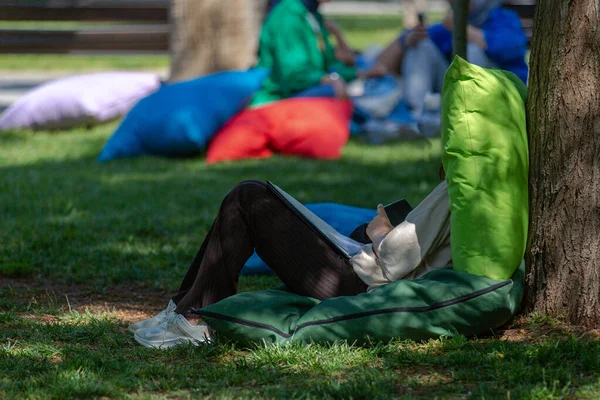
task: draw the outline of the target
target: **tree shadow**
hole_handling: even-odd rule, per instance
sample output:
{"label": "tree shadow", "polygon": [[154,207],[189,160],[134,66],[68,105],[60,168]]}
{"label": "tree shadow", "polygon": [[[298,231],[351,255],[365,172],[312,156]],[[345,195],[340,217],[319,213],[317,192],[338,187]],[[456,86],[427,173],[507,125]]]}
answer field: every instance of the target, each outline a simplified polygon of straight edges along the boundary
{"label": "tree shadow", "polygon": [[600,341],[559,332],[551,340],[514,342],[492,339],[443,338],[422,343],[393,341],[386,344],[376,343],[366,346],[354,346],[345,344],[272,346],[254,344],[244,350],[218,338],[214,345],[197,347],[186,346],[164,351],[149,350],[136,344],[122,324],[109,317],[70,313],[58,321],[44,322],[9,315],[3,317],[2,341],[7,344],[0,351],[3,374],[0,392],[12,398],[26,395],[53,398],[115,397],[144,395],[236,397],[371,398],[506,398],[509,391],[511,398],[553,398],[574,397],[578,391],[587,388],[596,394],[599,389],[597,376],[600,371]]}
{"label": "tree shadow", "polygon": [[433,151],[430,159],[410,155],[419,152],[424,143],[387,147],[381,151],[405,151],[408,159],[396,161],[393,166],[381,160],[354,152],[337,161],[305,160],[278,156],[268,160],[253,160],[207,166],[202,159],[176,160],[145,158],[100,164],[95,161],[96,145],[90,145],[82,157],[57,161],[44,161],[1,167],[0,219],[3,225],[0,271],[3,263],[22,263],[31,265],[36,274],[63,278],[75,282],[94,282],[100,286],[122,282],[143,282],[161,288],[175,287],[197,250],[213,219],[224,196],[237,182],[247,179],[272,180],[303,202],[334,202],[370,208],[403,197],[416,205],[437,184],[436,171],[439,164],[439,152]]}

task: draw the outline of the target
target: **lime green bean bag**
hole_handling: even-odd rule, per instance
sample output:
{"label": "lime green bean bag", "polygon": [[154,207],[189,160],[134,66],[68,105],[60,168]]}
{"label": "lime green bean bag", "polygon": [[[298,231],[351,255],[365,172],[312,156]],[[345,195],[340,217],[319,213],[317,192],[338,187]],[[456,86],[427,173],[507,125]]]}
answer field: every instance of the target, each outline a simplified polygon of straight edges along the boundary
{"label": "lime green bean bag", "polygon": [[455,270],[500,280],[509,278],[517,268],[525,252],[528,224],[528,150],[525,107],[526,87],[516,75],[506,71],[486,69],[470,64],[457,56],[446,73],[443,89],[442,118],[443,163],[448,184],[451,207],[451,238],[452,256]]}
{"label": "lime green bean bag", "polygon": [[430,272],[421,278],[413,281],[401,280],[379,287],[371,292],[355,296],[338,297],[321,301],[275,289],[238,294],[195,312],[220,334],[237,342],[261,341],[280,344],[291,342],[330,342],[341,340],[359,343],[386,341],[396,337],[418,340],[447,336],[487,334],[506,323],[518,310],[523,296],[524,262],[510,279],[501,281],[452,270],[439,270]]}

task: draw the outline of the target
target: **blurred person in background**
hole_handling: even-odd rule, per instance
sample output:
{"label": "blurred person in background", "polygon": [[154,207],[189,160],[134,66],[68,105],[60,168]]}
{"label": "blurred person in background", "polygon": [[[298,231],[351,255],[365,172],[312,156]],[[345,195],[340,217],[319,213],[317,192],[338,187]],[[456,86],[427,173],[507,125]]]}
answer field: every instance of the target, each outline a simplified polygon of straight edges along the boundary
{"label": "blurred person in background", "polygon": [[[336,25],[331,21],[326,22],[319,10],[320,5],[331,0],[275,0],[270,3],[270,8],[261,32],[257,67],[269,69],[272,73],[264,82],[262,87],[254,97],[250,106],[256,106],[291,97],[329,97],[346,98],[346,82],[356,79],[383,76],[387,70],[379,64],[365,71],[361,71],[354,67],[353,55]],[[338,50],[334,49],[329,39],[329,32],[338,38]]]}
{"label": "blurred person in background", "polygon": [[[440,24],[427,25],[421,16],[419,24],[413,29],[405,31],[379,55],[378,62],[385,66],[390,72],[402,75],[403,98],[415,117],[420,118],[426,97],[431,93],[441,93],[445,73],[451,60],[452,47],[453,15],[451,9]],[[469,62],[487,68],[495,67],[513,72],[526,83],[528,75],[528,67],[525,60],[527,48],[527,39],[518,14],[502,7],[503,0],[470,0],[467,34],[468,43],[467,56]],[[454,0],[449,0],[450,5]]]}

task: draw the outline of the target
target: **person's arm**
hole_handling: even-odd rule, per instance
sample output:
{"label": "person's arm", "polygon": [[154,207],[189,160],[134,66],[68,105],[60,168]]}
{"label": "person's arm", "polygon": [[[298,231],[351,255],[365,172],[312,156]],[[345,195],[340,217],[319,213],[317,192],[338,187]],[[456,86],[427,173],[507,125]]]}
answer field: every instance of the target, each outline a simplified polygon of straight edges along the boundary
{"label": "person's arm", "polygon": [[335,22],[330,20],[325,20],[324,23],[326,28],[328,32],[332,34],[336,39],[338,47],[344,51],[351,53],[353,53],[352,49],[348,44],[343,35],[343,34]]}
{"label": "person's arm", "polygon": [[391,43],[383,50],[380,53],[377,57],[376,62],[384,66],[387,70],[396,75],[400,74],[402,62],[403,54],[403,49],[398,38]]}
{"label": "person's arm", "polygon": [[330,68],[331,72],[335,72],[339,74],[341,78],[347,82],[351,81],[357,78],[358,72],[356,68],[352,66],[349,66],[342,62],[337,60],[331,63]]}
{"label": "person's arm", "polygon": [[467,38],[468,42],[473,43],[480,47],[484,50],[487,50],[488,45],[484,35],[484,31],[480,29],[470,25],[467,28]]}
{"label": "person's arm", "polygon": [[450,214],[448,190],[445,180],[437,186],[407,217],[405,221],[389,232],[377,246],[378,262],[385,276],[391,281],[402,279],[411,273],[422,263],[424,258],[436,250],[440,244],[448,240],[450,229]]}
{"label": "person's arm", "polygon": [[392,73],[399,74],[401,69],[404,54],[407,48],[413,47],[429,36],[427,28],[423,24],[419,24],[414,29],[406,30],[380,53],[377,58],[377,63],[384,67],[388,71]]}

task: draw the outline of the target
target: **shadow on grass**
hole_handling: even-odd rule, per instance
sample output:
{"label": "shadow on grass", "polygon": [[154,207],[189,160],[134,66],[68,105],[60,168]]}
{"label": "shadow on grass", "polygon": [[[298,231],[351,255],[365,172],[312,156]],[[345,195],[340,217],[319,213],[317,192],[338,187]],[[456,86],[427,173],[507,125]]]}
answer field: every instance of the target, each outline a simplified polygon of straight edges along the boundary
{"label": "shadow on grass", "polygon": [[3,227],[0,252],[0,275],[4,265],[22,264],[26,270],[47,276],[57,276],[75,282],[95,282],[100,285],[122,282],[141,282],[164,288],[174,288],[185,271],[208,229],[224,196],[237,182],[247,179],[272,180],[303,202],[335,202],[370,208],[405,196],[412,204],[418,203],[437,184],[436,173],[439,162],[439,151],[426,142],[393,145],[374,149],[354,144],[340,161],[321,161],[281,157],[207,166],[202,159],[170,160],[151,158],[117,161],[100,165],[95,160],[98,144],[93,141],[82,141],[81,157],[66,155],[63,161],[41,161],[1,167],[0,217]]}
{"label": "shadow on grass", "polygon": [[397,341],[360,347],[340,343],[329,345],[294,345],[279,347],[257,344],[248,348],[237,347],[221,339],[213,346],[182,347],[164,351],[149,350],[137,345],[121,323],[108,317],[69,313],[47,323],[26,319],[16,314],[6,313],[2,321],[0,360],[4,373],[0,379],[0,394],[7,397],[75,398],[108,396],[112,397],[153,395],[170,397],[203,396],[245,398],[412,398],[508,398],[527,398],[546,399],[598,395],[600,388],[598,377],[600,370],[600,342],[588,336],[576,337],[555,327],[553,335],[542,340],[504,341],[489,338],[468,340],[462,337],[418,343]]}

